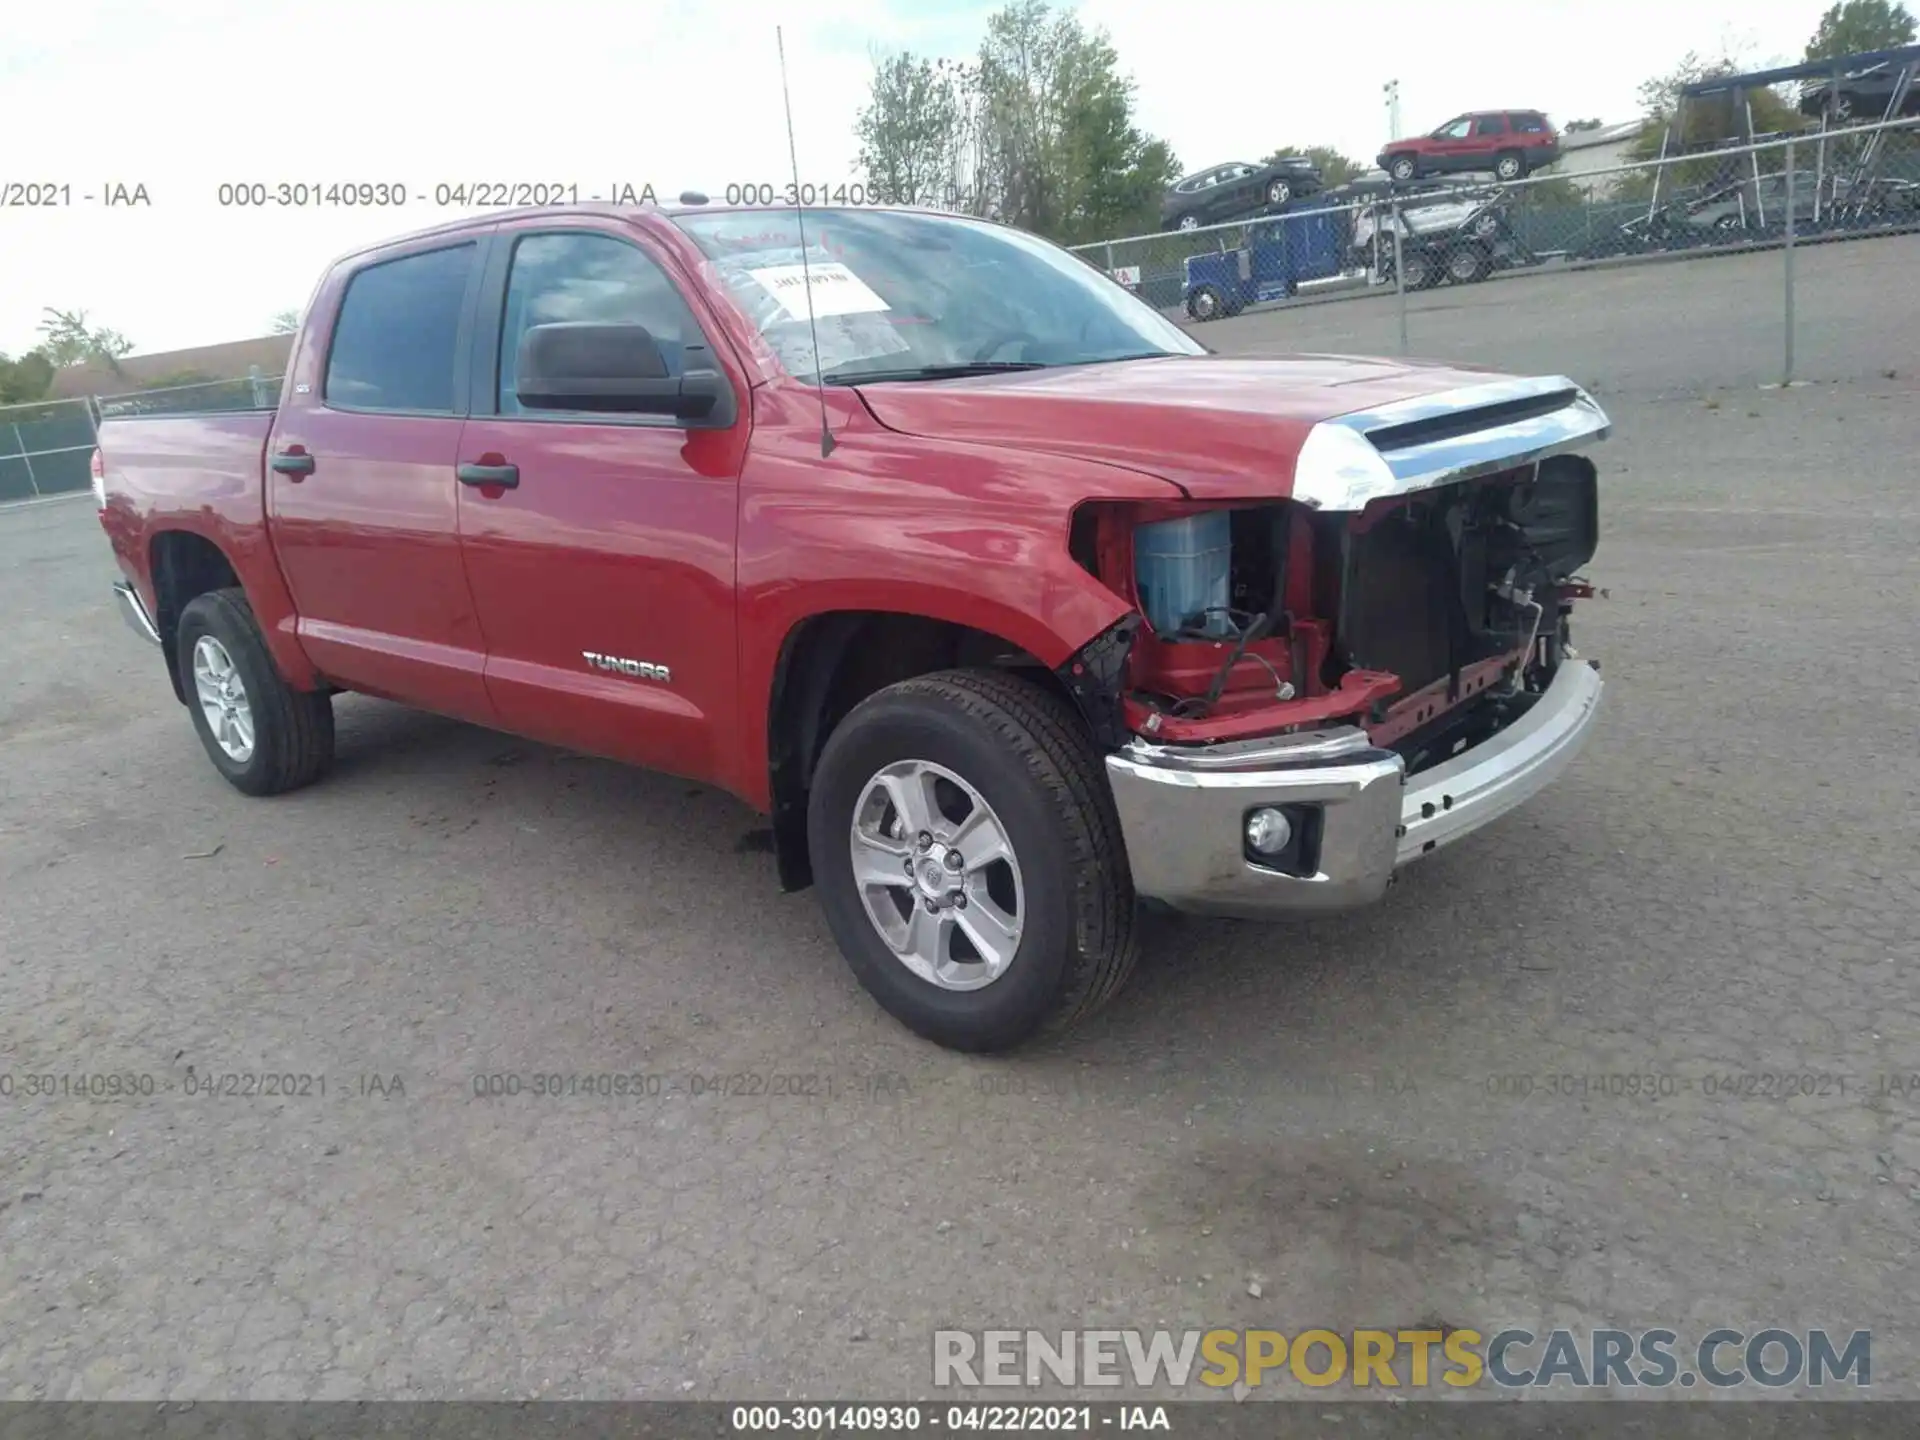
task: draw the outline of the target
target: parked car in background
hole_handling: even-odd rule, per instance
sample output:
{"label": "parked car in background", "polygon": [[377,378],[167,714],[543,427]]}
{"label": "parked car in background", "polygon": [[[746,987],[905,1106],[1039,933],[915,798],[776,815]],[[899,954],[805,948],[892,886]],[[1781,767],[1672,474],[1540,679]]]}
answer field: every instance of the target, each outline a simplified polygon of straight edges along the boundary
{"label": "parked car in background", "polygon": [[1469,283],[1484,279],[1496,270],[1534,262],[1535,258],[1513,232],[1504,194],[1484,188],[1478,191],[1437,192],[1429,196],[1378,202],[1357,212],[1351,235],[1350,258],[1356,266],[1371,267],[1383,280],[1395,275],[1395,231],[1399,232],[1399,264],[1404,267],[1404,282],[1407,289],[1424,289],[1444,282]]}
{"label": "parked car in background", "polygon": [[1294,199],[1314,194],[1322,188],[1322,173],[1311,161],[1301,157],[1288,157],[1263,164],[1232,162],[1216,165],[1180,180],[1163,196],[1161,229],[1194,229],[1204,225],[1227,222],[1263,211],[1280,208]]}
{"label": "parked car in background", "polygon": [[[1815,118],[1826,114],[1834,124],[1863,124],[1905,116],[1920,116],[1920,60],[1888,61],[1842,73],[1837,80],[1826,78],[1802,82],[1797,106],[1802,113]],[[1890,105],[1896,113],[1888,115]]]}
{"label": "parked car in background", "polygon": [[[1783,173],[1762,176],[1758,181],[1743,180],[1683,206],[1679,214],[1672,217],[1673,223],[1699,231],[1727,234],[1784,226],[1788,199],[1786,179]],[[1816,186],[1803,175],[1794,188],[1792,209],[1797,227],[1812,223],[1816,214]]]}
{"label": "parked car in background", "polygon": [[1393,141],[1380,152],[1378,163],[1394,180],[1403,183],[1436,173],[1489,172],[1504,181],[1516,180],[1559,159],[1561,138],[1549,118],[1538,110],[1498,110],[1459,115],[1428,135]]}

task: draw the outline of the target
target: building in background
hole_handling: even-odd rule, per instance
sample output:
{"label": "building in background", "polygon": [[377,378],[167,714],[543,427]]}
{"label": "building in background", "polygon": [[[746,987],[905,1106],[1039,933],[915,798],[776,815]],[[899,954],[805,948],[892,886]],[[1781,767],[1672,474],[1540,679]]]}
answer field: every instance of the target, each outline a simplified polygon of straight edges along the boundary
{"label": "building in background", "polygon": [[115,395],[162,386],[245,379],[255,372],[268,378],[280,375],[286,369],[294,337],[290,334],[277,334],[239,341],[154,354],[124,356],[115,361],[94,360],[56,370],[49,394],[50,399],[76,398],[91,395]]}
{"label": "building in background", "polygon": [[1597,173],[1628,163],[1630,147],[1648,124],[1644,119],[1579,129],[1563,129],[1561,136],[1561,157],[1555,164],[1540,173],[1560,176],[1573,181],[1594,201],[1609,198],[1622,176]]}

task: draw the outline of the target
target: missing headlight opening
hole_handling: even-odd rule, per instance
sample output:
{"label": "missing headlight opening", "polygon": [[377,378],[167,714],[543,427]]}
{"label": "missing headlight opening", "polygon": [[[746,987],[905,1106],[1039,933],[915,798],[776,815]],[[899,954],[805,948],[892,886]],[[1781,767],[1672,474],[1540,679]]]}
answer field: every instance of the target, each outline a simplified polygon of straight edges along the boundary
{"label": "missing headlight opening", "polygon": [[1361,723],[1376,745],[1401,751],[1414,773],[1518,717],[1549,682],[1567,651],[1572,600],[1588,591],[1577,577],[1598,544],[1595,467],[1582,456],[1558,456],[1511,470],[1379,500],[1359,512],[1327,513],[1288,501],[1207,507],[1171,505],[1102,507],[1076,530],[1076,550],[1106,583],[1138,605],[1140,616],[1119,682],[1128,729],[1169,743],[1222,741],[1339,723]]}

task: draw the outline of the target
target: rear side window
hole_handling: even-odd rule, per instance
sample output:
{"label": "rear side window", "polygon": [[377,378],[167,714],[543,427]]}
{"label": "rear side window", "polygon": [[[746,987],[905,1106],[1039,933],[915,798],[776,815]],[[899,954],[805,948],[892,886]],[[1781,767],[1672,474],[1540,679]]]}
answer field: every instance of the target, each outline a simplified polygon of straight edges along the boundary
{"label": "rear side window", "polygon": [[1478,118],[1475,125],[1475,135],[1480,136],[1500,135],[1507,132],[1506,118],[1502,115],[1486,115]]}
{"label": "rear side window", "polygon": [[454,378],[461,313],[477,247],[472,242],[371,265],[351,278],[337,317],[324,385],[324,400],[341,408],[454,414]]}
{"label": "rear side window", "polygon": [[1520,113],[1513,117],[1516,130],[1523,133],[1545,133],[1549,128],[1545,117],[1537,113]]}

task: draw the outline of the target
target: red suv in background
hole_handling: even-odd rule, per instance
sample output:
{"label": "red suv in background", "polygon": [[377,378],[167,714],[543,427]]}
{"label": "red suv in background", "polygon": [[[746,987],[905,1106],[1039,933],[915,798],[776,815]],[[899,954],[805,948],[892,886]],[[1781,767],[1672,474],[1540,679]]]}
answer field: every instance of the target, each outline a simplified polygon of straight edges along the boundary
{"label": "red suv in background", "polygon": [[1490,171],[1500,180],[1516,180],[1555,161],[1561,152],[1558,131],[1542,112],[1531,110],[1472,112],[1458,116],[1428,135],[1390,142],[1379,155],[1378,164],[1396,181],[1407,182],[1428,174],[1467,171]]}

